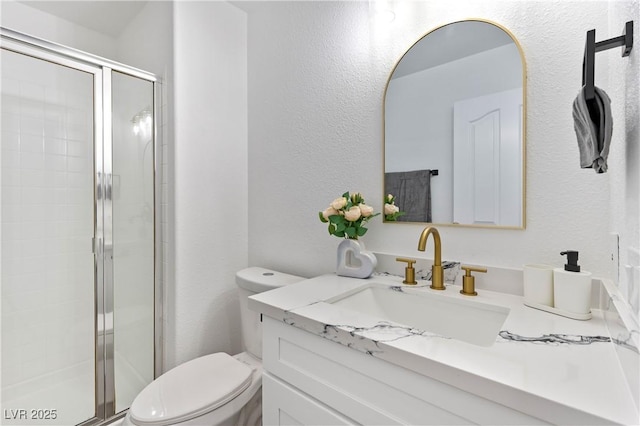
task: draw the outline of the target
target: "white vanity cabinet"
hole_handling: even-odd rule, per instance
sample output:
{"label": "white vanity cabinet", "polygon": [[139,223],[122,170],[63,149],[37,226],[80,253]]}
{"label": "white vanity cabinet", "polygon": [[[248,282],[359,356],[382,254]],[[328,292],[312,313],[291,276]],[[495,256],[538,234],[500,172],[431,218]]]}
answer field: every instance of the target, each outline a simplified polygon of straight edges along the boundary
{"label": "white vanity cabinet", "polygon": [[307,332],[264,315],[263,320],[263,364],[265,372],[263,386],[263,421],[265,425],[294,424],[364,424],[368,425],[415,424],[425,425],[466,424],[547,424],[543,421],[460,389]]}

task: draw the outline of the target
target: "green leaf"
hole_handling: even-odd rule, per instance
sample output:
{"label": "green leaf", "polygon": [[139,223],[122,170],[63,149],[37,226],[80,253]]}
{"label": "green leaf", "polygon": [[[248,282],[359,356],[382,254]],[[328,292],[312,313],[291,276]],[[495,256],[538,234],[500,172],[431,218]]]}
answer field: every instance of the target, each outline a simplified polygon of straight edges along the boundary
{"label": "green leaf", "polygon": [[343,217],[339,215],[332,215],[328,217],[328,218],[330,222],[335,224],[339,223],[343,221]]}
{"label": "green leaf", "polygon": [[361,228],[358,228],[357,233],[358,236],[362,236],[365,235],[368,229],[363,227],[359,227]]}
{"label": "green leaf", "polygon": [[337,231],[344,231],[346,228],[346,224],[344,222],[337,224]]}
{"label": "green leaf", "polygon": [[344,238],[345,234],[345,232],[343,231],[337,231],[339,232],[335,232],[334,235],[341,238]]}
{"label": "green leaf", "polygon": [[326,223],[329,221],[325,219],[323,215],[323,212],[319,212],[319,217],[321,222]]}
{"label": "green leaf", "polygon": [[336,233],[336,228],[334,224],[329,224],[328,229],[330,235],[332,235]]}
{"label": "green leaf", "polygon": [[356,228],[354,227],[347,227],[345,231],[345,232],[350,238],[354,238],[357,234]]}

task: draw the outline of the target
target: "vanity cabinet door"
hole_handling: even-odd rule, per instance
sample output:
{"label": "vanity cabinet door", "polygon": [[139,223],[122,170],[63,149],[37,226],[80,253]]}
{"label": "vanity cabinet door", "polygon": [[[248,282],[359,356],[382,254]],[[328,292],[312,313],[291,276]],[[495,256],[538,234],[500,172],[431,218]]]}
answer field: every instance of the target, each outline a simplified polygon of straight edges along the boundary
{"label": "vanity cabinet door", "polygon": [[[336,411],[357,424],[370,425],[451,425],[470,424],[469,419],[457,415],[430,402],[426,402],[417,396],[424,394],[440,394],[442,398],[450,399],[455,396],[442,390],[443,384],[431,380],[418,386],[419,394],[404,387],[416,376],[407,370],[399,371],[390,364],[341,345],[264,316],[263,321],[263,366],[265,371]],[[263,398],[268,398],[268,390],[264,389]],[[394,380],[398,382],[393,387],[389,384]]]}
{"label": "vanity cabinet door", "polygon": [[263,425],[353,425],[355,423],[342,416],[314,399],[265,372],[263,376]]}

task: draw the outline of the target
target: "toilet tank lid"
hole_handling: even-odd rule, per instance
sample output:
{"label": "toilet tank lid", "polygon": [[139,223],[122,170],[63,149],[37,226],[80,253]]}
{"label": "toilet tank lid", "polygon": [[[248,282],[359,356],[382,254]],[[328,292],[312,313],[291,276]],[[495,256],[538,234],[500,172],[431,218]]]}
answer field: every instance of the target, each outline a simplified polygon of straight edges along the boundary
{"label": "toilet tank lid", "polygon": [[259,267],[250,267],[241,270],[236,273],[236,281],[239,287],[253,292],[258,293],[298,282],[304,280],[305,278],[280,272]]}

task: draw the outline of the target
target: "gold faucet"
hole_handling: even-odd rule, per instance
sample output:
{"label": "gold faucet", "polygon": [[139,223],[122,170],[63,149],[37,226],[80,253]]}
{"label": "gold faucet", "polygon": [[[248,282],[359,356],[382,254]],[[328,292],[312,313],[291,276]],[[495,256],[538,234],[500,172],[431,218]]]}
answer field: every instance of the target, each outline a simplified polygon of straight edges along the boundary
{"label": "gold faucet", "polygon": [[432,283],[430,288],[437,290],[445,290],[443,269],[441,263],[441,239],[439,233],[435,227],[431,226],[425,228],[422,232],[419,239],[418,248],[419,251],[425,251],[427,239],[429,235],[433,234],[434,243],[435,249],[434,260],[432,268]]}

